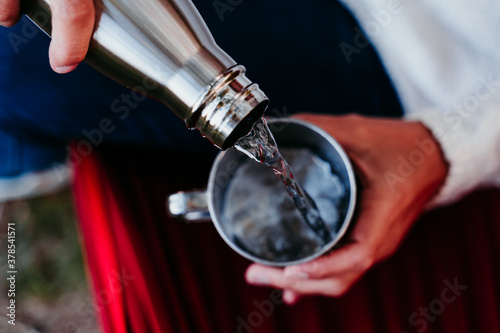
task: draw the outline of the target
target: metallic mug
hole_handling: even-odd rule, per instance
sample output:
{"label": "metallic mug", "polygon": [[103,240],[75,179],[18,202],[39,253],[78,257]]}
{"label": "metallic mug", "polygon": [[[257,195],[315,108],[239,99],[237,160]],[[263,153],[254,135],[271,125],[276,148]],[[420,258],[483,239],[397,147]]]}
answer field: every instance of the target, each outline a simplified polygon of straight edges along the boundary
{"label": "metallic mug", "polygon": [[[227,190],[240,166],[250,159],[235,149],[229,149],[218,154],[211,168],[207,189],[203,191],[179,192],[168,196],[167,205],[170,216],[183,218],[186,222],[199,222],[212,220],[219,234],[230,247],[244,257],[257,263],[272,266],[284,266],[302,263],[312,260],[326,253],[335,247],[346,232],[352,220],[356,202],[356,186],[355,175],[351,164],[345,152],[335,139],[321,129],[309,123],[296,119],[289,118],[268,120],[269,126],[280,149],[289,148],[307,148],[330,165],[332,173],[337,175],[345,190],[344,197],[345,206],[334,231],[331,229],[332,237],[331,241],[317,248],[314,252],[303,257],[277,261],[261,257],[243,247],[239,241],[232,236],[235,226],[234,221],[228,221],[223,212],[225,197]],[[275,194],[287,196],[287,192],[283,188],[283,192]]]}

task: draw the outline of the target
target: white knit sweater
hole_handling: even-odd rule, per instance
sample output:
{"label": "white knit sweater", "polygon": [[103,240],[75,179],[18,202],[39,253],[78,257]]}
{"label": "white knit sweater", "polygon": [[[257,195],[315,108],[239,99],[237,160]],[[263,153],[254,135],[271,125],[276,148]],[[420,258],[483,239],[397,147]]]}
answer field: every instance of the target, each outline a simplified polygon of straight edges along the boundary
{"label": "white knit sweater", "polygon": [[450,164],[450,172],[445,184],[432,204],[439,205],[453,202],[475,188],[500,184],[500,2],[493,0],[342,0],[355,16],[368,37],[377,50],[398,93],[404,109],[406,119],[422,121],[433,133],[441,144],[445,156]]}

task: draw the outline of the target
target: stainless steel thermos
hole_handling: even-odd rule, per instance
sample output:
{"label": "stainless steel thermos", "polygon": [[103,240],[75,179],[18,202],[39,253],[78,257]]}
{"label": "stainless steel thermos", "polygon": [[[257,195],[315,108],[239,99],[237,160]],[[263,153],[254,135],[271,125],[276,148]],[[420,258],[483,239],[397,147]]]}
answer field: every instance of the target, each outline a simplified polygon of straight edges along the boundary
{"label": "stainless steel thermos", "polygon": [[[138,92],[164,103],[169,109],[186,122],[187,128],[195,128],[215,145],[222,149],[230,147],[242,136],[249,132],[254,122],[262,116],[268,104],[268,99],[260,89],[245,76],[245,68],[239,65],[217,45],[202,18],[190,0],[97,0],[96,5],[96,25],[85,61],[99,71],[118,82]],[[24,0],[22,4],[24,13],[36,24],[50,36],[51,30],[51,18],[49,2],[54,0]]]}

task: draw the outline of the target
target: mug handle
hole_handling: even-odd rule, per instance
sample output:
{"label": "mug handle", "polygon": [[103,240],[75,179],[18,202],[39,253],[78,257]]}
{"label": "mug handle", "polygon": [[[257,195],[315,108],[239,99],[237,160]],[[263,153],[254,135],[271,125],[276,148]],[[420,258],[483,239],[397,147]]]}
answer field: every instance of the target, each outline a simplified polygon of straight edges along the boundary
{"label": "mug handle", "polygon": [[187,223],[207,222],[211,222],[208,206],[207,190],[194,190],[192,191],[181,191],[170,195],[167,199],[167,211],[171,217],[183,219]]}

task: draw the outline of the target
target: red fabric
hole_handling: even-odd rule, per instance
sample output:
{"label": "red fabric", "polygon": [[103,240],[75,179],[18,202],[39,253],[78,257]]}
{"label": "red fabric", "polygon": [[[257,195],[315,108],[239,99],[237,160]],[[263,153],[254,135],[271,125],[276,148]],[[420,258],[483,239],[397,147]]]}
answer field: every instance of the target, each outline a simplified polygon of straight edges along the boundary
{"label": "red fabric", "polygon": [[96,301],[96,307],[105,332],[176,332],[235,332],[239,333],[276,332],[298,333],[307,332],[500,332],[500,250],[500,191],[492,190],[478,192],[450,207],[435,210],[420,219],[395,256],[374,268],[343,297],[336,299],[311,297],[294,306],[283,305],[275,290],[249,286],[244,282],[243,273],[249,262],[232,251],[221,239],[211,224],[187,224],[167,218],[165,204],[167,194],[181,190],[204,187],[208,175],[209,163],[203,159],[185,156],[164,156],[159,153],[105,148],[101,147],[75,168],[74,191],[88,268]]}

